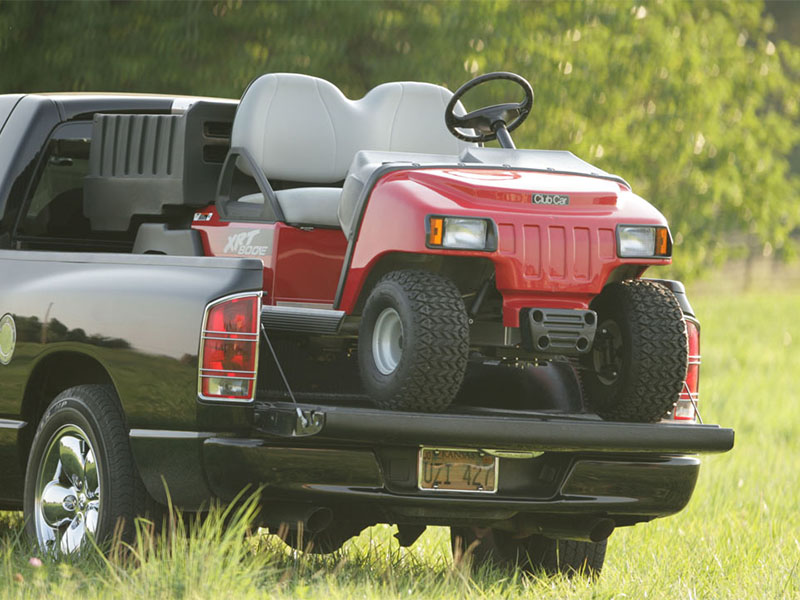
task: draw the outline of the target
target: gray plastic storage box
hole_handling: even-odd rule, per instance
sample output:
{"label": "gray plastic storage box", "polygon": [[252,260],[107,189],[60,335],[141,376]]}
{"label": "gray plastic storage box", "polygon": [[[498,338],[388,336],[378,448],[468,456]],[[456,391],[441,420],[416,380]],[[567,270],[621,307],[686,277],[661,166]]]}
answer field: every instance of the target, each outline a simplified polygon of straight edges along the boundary
{"label": "gray plastic storage box", "polygon": [[206,206],[213,202],[220,169],[230,144],[230,132],[236,104],[197,101],[183,114],[96,114],[94,120],[94,128],[89,160],[89,171],[84,184],[84,211],[94,230],[113,231],[128,231],[144,222],[175,222],[189,219],[194,209]]}

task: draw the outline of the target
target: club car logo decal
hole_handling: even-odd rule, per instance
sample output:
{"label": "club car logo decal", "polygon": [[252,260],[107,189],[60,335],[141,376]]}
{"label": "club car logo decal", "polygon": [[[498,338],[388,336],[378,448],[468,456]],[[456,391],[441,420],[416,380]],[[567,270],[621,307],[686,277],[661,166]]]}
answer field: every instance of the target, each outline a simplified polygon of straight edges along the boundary
{"label": "club car logo decal", "polygon": [[267,230],[257,229],[246,231],[228,236],[227,243],[223,251],[224,254],[233,254],[243,256],[253,256],[257,257],[269,255],[272,241],[272,232]]}
{"label": "club car logo decal", "polygon": [[5,314],[0,320],[0,363],[6,366],[10,362],[15,349],[16,339],[16,329],[14,320],[10,314]]}
{"label": "club car logo decal", "polygon": [[570,199],[568,195],[540,193],[532,193],[532,203],[538,205],[566,206],[570,204]]}

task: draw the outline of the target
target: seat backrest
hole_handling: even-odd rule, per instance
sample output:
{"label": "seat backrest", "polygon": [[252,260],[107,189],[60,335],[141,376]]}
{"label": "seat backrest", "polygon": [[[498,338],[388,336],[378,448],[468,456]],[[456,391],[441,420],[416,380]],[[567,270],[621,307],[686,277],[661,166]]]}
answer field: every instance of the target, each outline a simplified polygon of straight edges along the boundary
{"label": "seat backrest", "polygon": [[[305,75],[280,73],[264,75],[255,80],[246,91],[237,110],[232,132],[231,147],[246,147],[268,178],[313,183],[334,183],[344,179],[356,153],[363,150],[413,152],[433,154],[456,154],[470,145],[460,141],[447,131],[444,122],[444,111],[452,93],[443,87],[432,84],[415,82],[395,82],[378,85],[360,100],[348,100],[336,86],[325,80]],[[456,111],[463,115],[463,107],[459,104]]]}

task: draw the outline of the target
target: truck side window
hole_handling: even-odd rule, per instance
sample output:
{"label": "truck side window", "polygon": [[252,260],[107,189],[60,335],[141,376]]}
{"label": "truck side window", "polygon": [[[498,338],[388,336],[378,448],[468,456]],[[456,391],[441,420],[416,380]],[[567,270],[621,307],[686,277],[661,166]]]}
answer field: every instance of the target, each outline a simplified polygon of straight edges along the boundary
{"label": "truck side window", "polygon": [[83,213],[83,180],[88,171],[88,160],[89,144],[88,140],[66,140],[52,139],[48,145],[43,169],[34,190],[18,232],[26,236],[84,238],[90,234],[90,223]]}
{"label": "truck side window", "polygon": [[89,168],[89,155],[92,124],[87,122],[73,122],[63,124],[54,131],[47,145],[14,235],[14,240],[20,249],[43,250],[67,250],[91,252],[130,252],[133,241],[128,232],[114,232],[94,230],[84,211],[84,187]]}

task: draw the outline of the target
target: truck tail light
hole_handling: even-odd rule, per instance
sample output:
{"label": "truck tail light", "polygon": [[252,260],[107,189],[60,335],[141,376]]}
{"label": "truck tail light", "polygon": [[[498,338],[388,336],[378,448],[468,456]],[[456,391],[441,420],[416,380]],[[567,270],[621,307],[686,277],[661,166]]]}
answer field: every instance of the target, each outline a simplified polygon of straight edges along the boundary
{"label": "truck tail light", "polygon": [[246,293],[224,298],[209,304],[206,308],[200,342],[198,392],[201,399],[220,401],[242,401],[249,402],[254,399],[259,346],[261,299],[261,293]]}
{"label": "truck tail light", "polygon": [[673,419],[677,421],[696,421],[699,417],[697,406],[699,398],[699,371],[701,362],[700,347],[700,323],[691,317],[685,317],[688,339],[688,366],[686,378],[673,413]]}

